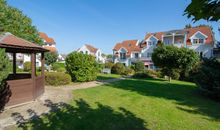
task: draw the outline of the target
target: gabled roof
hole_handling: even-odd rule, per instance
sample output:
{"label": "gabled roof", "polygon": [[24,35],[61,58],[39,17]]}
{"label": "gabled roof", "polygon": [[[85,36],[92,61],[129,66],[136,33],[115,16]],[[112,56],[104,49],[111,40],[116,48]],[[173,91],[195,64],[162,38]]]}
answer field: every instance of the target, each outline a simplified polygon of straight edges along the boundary
{"label": "gabled roof", "polygon": [[145,37],[145,41],[146,40],[152,36],[152,35],[158,39],[158,40],[162,40],[162,38],[163,32],[159,32],[155,33],[147,33]]}
{"label": "gabled roof", "polygon": [[0,47],[4,48],[17,49],[16,51],[20,51],[19,49],[23,50],[27,50],[42,51],[47,51],[49,50],[45,49],[42,47],[38,45],[33,43],[21,38],[17,37],[10,33],[3,33],[5,34],[1,34],[0,37]]}
{"label": "gabled roof", "polygon": [[48,35],[47,34],[43,32],[39,32],[39,34],[40,38],[41,38],[47,42],[45,43],[56,44],[53,38],[48,37]]}
{"label": "gabled roof", "polygon": [[187,34],[187,44],[189,45],[191,44],[189,38],[190,40],[191,35],[192,36],[199,31],[200,32],[206,35],[207,36],[206,40],[206,44],[213,44],[215,39],[214,38],[211,28],[207,26],[201,26],[199,27],[194,27],[185,29],[173,30],[161,32],[151,33],[147,33],[145,37],[145,40],[149,38],[152,35],[159,39],[160,40],[162,40],[162,36],[168,35],[173,33],[180,34]]}
{"label": "gabled roof", "polygon": [[188,40],[187,44],[191,44],[190,43],[188,39],[190,39],[190,37],[191,37],[196,33],[199,31],[207,36],[206,41],[205,45],[206,44],[213,44],[215,39],[214,38],[211,28],[206,26],[201,26],[203,27],[199,27],[186,29],[184,30],[188,32],[187,39]]}
{"label": "gabled roof", "polygon": [[98,49],[98,48],[93,47],[92,45],[86,44],[85,43],[86,48],[92,53],[96,53]]}
{"label": "gabled roof", "polygon": [[127,55],[128,55],[132,54],[130,53],[136,51],[140,52],[141,51],[141,47],[138,45],[137,44],[138,40],[126,40],[121,43],[117,43],[113,49],[113,50],[118,51],[122,48],[126,49],[127,51]]}

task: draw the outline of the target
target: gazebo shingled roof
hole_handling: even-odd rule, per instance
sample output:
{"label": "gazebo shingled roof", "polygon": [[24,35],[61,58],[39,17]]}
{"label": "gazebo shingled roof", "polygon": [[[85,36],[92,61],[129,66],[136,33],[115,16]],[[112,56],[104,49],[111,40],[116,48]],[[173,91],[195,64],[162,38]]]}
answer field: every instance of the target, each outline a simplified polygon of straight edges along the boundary
{"label": "gazebo shingled roof", "polygon": [[2,48],[6,48],[6,50],[9,50],[15,52],[13,51],[18,52],[47,52],[48,50],[38,45],[28,41],[21,38],[17,37],[10,33],[3,33],[5,34],[0,35],[0,47]]}

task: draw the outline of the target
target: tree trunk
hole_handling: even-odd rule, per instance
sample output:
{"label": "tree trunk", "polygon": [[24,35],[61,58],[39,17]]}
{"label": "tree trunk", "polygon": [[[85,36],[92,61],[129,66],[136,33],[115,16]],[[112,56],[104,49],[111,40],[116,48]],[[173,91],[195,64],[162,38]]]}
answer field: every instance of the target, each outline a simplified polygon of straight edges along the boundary
{"label": "tree trunk", "polygon": [[171,78],[172,79],[170,75],[169,77],[169,82],[171,82]]}

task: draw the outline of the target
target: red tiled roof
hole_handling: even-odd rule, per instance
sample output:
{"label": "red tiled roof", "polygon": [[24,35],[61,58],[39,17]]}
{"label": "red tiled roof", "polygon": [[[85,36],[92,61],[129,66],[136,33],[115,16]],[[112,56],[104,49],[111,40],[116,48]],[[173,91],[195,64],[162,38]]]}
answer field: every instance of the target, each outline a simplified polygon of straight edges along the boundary
{"label": "red tiled roof", "polygon": [[5,33],[1,35],[0,38],[0,45],[6,47],[10,48],[9,47],[13,48],[13,47],[17,48],[28,49],[47,51],[47,50],[38,45],[28,41],[21,38],[17,37],[10,33]]}
{"label": "red tiled roof", "polygon": [[[187,33],[187,45],[191,45],[190,38],[192,36],[197,32],[199,31],[207,36],[208,36],[206,40],[206,44],[212,44],[214,43],[214,39],[212,31],[210,27],[206,26],[203,26],[199,27],[195,27],[186,29],[178,30],[176,31],[180,31],[186,33]],[[162,35],[163,35],[168,32],[157,32],[155,33],[147,33],[145,37],[145,40],[149,38],[149,37],[153,35],[153,37],[154,35],[157,39],[162,40]]]}
{"label": "red tiled roof", "polygon": [[54,47],[46,46],[42,47],[50,51],[51,52],[57,52],[57,49]]}
{"label": "red tiled roof", "polygon": [[49,36],[45,33],[41,32],[39,32],[39,36],[48,43],[53,44],[55,44],[55,42],[53,38],[47,37]]}
{"label": "red tiled roof", "polygon": [[127,55],[129,56],[130,55],[132,51],[139,51],[137,52],[141,51],[141,47],[138,45],[136,45],[138,41],[139,40],[127,40],[125,41],[121,42],[123,43],[117,43],[113,49],[113,50],[118,51],[122,48],[126,49],[127,51]]}
{"label": "red tiled roof", "polygon": [[85,44],[86,47],[90,52],[95,53],[96,53],[98,49],[96,48],[91,45],[87,44]]}
{"label": "red tiled roof", "polygon": [[155,37],[159,40],[163,40],[162,39],[163,32],[158,32],[156,33],[147,33],[145,37],[145,40],[149,38],[153,35]]}
{"label": "red tiled roof", "polygon": [[187,39],[187,44],[190,45],[191,45],[190,41],[188,39],[190,39],[190,37],[192,37],[195,33],[199,31],[207,36],[206,43],[207,44],[213,44],[214,43],[214,39],[213,34],[211,28],[206,26],[201,26],[203,27],[199,27],[193,28],[185,29],[185,31],[188,31]]}

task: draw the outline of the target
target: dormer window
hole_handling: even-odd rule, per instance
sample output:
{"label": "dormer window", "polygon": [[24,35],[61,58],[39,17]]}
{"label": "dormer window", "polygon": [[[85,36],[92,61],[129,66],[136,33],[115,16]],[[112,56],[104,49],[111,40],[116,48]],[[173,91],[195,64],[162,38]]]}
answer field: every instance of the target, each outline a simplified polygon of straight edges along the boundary
{"label": "dormer window", "polygon": [[190,37],[192,43],[195,44],[201,44],[205,43],[205,40],[208,36],[199,31],[197,32],[193,35]]}
{"label": "dormer window", "polygon": [[193,44],[200,44],[204,43],[204,39],[193,39]]}

